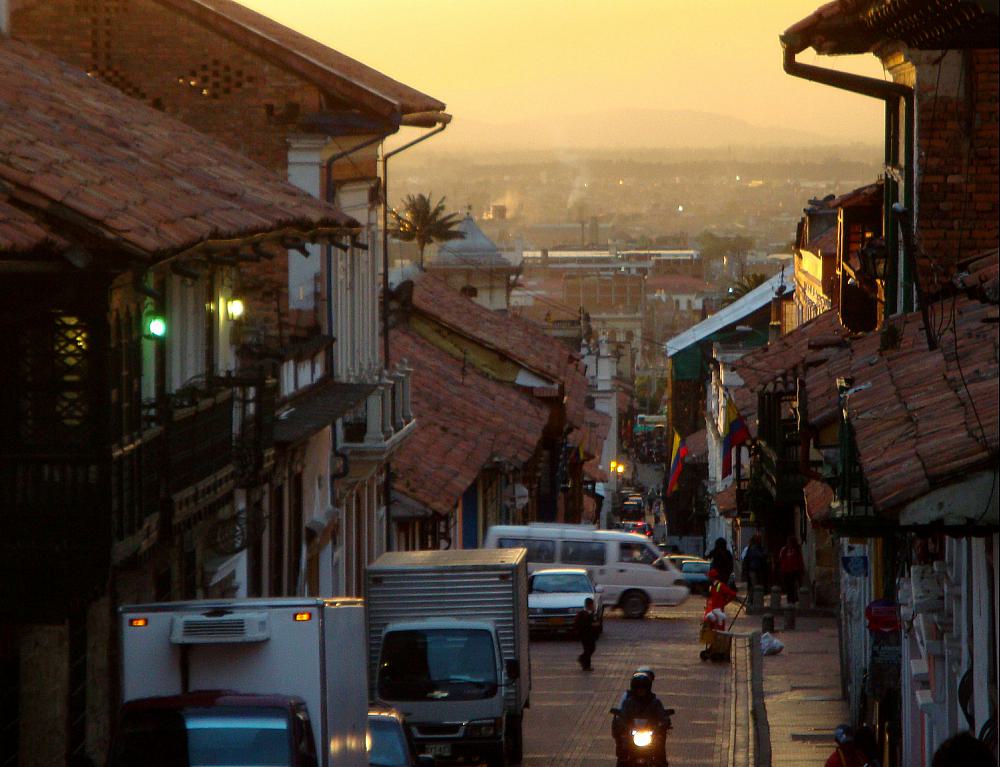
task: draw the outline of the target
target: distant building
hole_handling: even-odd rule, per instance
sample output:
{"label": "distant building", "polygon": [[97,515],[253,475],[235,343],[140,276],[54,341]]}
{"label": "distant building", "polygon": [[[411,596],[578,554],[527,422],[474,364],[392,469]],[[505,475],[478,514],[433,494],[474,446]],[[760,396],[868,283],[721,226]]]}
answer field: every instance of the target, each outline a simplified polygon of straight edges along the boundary
{"label": "distant building", "polygon": [[505,311],[508,307],[515,268],[499,251],[495,243],[484,234],[470,214],[460,222],[457,228],[463,234],[462,238],[446,242],[438,248],[436,255],[426,264],[426,270],[437,275],[450,286],[488,309]]}

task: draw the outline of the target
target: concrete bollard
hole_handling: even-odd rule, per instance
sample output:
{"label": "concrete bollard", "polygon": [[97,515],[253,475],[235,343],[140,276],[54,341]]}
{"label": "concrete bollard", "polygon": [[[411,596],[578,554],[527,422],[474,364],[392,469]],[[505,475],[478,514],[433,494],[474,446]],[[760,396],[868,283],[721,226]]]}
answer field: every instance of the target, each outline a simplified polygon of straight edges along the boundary
{"label": "concrete bollard", "polygon": [[784,616],[783,626],[783,630],[790,631],[796,629],[796,614],[797,610],[796,605],[792,604],[784,606],[783,618]]}
{"label": "concrete bollard", "polygon": [[751,593],[750,607],[752,612],[757,613],[763,609],[763,588],[760,586],[753,586]]}
{"label": "concrete bollard", "polygon": [[774,612],[779,612],[782,607],[781,601],[782,595],[780,587],[774,585],[770,590],[770,601],[769,605],[771,610]]}
{"label": "concrete bollard", "polygon": [[811,589],[807,586],[803,586],[799,588],[799,606],[803,609],[810,609],[812,606],[812,594]]}
{"label": "concrete bollard", "polygon": [[775,633],[775,626],[774,615],[770,613],[766,613],[762,616],[761,629],[761,633]]}

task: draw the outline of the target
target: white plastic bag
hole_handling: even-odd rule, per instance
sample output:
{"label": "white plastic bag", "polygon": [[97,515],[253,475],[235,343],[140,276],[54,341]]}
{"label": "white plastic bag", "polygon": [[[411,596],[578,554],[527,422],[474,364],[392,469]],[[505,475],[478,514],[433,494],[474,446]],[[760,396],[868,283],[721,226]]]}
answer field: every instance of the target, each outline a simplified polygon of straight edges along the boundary
{"label": "white plastic bag", "polygon": [[768,632],[764,632],[761,636],[761,646],[762,654],[766,656],[779,654],[784,648],[784,644]]}

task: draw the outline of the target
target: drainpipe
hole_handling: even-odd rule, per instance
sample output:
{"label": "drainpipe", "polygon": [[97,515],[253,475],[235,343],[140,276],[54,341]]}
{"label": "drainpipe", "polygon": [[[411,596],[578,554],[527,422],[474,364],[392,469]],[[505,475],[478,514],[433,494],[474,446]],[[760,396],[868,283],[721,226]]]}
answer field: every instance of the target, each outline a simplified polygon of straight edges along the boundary
{"label": "drainpipe", "polygon": [[[435,113],[420,113],[404,116],[400,125],[419,127],[434,127],[429,132],[389,152],[383,152],[382,165],[382,319],[384,366],[388,371],[390,361],[389,294],[388,221],[389,196],[388,191],[388,159],[445,130],[452,118],[449,114],[442,112]],[[383,487],[385,518],[385,550],[390,551],[392,542],[391,501],[392,478],[391,463],[386,463]]]}
{"label": "drainpipe", "polygon": [[[898,239],[891,206],[898,201],[900,128],[899,121],[899,105],[903,103],[903,203],[908,210],[912,210],[914,176],[913,169],[914,109],[913,89],[908,86],[798,62],[795,58],[801,47],[792,47],[792,40],[781,37],[784,71],[789,75],[881,100],[885,103],[885,137],[884,158],[886,174],[884,188],[883,217],[883,233],[887,243],[887,252],[893,255],[885,277],[885,289],[887,314],[912,311],[913,275],[908,263],[900,257]],[[901,288],[902,296],[897,295],[897,283]]]}
{"label": "drainpipe", "polygon": [[382,288],[383,292],[382,303],[383,347],[385,368],[388,369],[390,356],[389,341],[388,301],[389,285],[388,234],[388,208],[389,204],[388,185],[388,159],[420,143],[445,130],[452,118],[448,113],[421,113],[404,117],[400,125],[412,125],[418,127],[427,127],[436,126],[431,131],[387,153],[383,153],[382,164],[382,184],[383,200],[382,223],[382,257],[383,263]]}

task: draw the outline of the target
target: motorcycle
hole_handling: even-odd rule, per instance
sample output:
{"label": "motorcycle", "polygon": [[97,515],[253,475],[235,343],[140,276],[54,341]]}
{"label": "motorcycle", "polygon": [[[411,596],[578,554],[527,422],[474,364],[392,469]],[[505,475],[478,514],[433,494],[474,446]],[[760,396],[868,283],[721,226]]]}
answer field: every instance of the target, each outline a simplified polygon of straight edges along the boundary
{"label": "motorcycle", "polygon": [[[651,719],[637,718],[621,723],[626,726],[618,739],[618,754],[617,767],[666,767],[664,740],[671,725],[669,717],[674,714],[674,709],[666,709],[667,719],[661,723]],[[612,709],[612,713],[617,717],[622,713],[617,709]]]}

